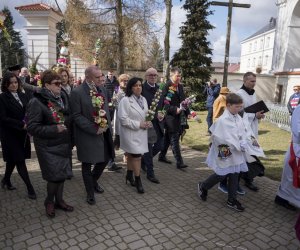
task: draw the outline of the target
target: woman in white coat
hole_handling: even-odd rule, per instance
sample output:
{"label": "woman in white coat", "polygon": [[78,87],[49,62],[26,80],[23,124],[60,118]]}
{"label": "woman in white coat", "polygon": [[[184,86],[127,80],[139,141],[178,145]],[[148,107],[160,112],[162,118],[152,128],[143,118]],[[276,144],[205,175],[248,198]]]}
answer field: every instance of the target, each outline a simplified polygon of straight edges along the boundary
{"label": "woman in white coat", "polygon": [[[140,179],[141,157],[144,153],[148,152],[148,139],[147,128],[152,126],[151,122],[145,120],[146,115],[148,111],[148,107],[146,99],[141,95],[142,89],[142,79],[134,77],[128,81],[126,88],[125,96],[120,102],[118,108],[118,117],[120,124],[120,148],[126,152],[128,157],[127,162],[127,169],[126,182],[129,181],[132,186],[136,186],[138,193],[145,193]],[[133,172],[135,176],[135,181],[133,178]]]}

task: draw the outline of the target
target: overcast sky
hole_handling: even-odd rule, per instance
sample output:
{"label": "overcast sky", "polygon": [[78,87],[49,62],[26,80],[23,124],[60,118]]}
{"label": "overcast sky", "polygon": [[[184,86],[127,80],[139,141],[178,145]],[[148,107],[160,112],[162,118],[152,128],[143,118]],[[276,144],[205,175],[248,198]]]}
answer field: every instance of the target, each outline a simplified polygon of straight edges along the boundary
{"label": "overcast sky", "polygon": [[[240,55],[240,42],[257,31],[268,23],[271,17],[277,17],[277,8],[275,4],[276,0],[236,0],[233,2],[242,3],[251,3],[251,9],[238,8],[234,8],[233,13],[231,35],[230,62],[238,62]],[[223,62],[224,58],[226,35],[227,9],[226,7],[212,6],[214,14],[209,17],[209,21],[216,27],[210,33],[209,40],[213,49],[213,61]],[[181,7],[184,4],[178,0],[173,0],[171,37],[170,41],[171,49],[171,55],[181,47],[181,40],[178,38],[179,28],[186,19],[186,14]],[[25,24],[25,20],[13,7],[40,2],[55,4],[55,0],[46,0],[42,1],[36,0],[0,0],[0,11],[4,6],[8,6],[12,13],[15,23],[15,29],[21,32],[21,34],[24,40],[26,39],[26,33],[23,28]],[[165,18],[165,9],[157,15],[157,21],[158,26],[163,26]],[[59,3],[62,10],[65,6],[65,0],[58,0]],[[163,34],[161,34],[160,40],[163,47]],[[223,0],[224,2],[228,2],[227,0]]]}

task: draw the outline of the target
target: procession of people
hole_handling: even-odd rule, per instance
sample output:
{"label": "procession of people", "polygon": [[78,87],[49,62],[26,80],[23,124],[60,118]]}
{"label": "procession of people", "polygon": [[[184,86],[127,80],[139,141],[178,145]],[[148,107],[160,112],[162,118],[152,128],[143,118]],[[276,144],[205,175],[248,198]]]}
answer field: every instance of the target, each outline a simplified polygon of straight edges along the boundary
{"label": "procession of people", "polygon": [[[15,66],[5,73],[2,82],[0,100],[1,141],[4,161],[6,162],[5,174],[1,182],[1,187],[11,191],[16,189],[10,179],[15,166],[26,186],[28,198],[38,199],[24,160],[30,158],[30,136],[34,144],[43,179],[46,181],[47,191],[44,203],[47,217],[51,218],[55,217],[55,209],[60,209],[71,213],[75,208],[63,200],[63,192],[66,180],[72,179],[72,149],[76,146],[77,158],[81,163],[81,170],[86,196],[86,202],[93,206],[97,201],[95,194],[106,192],[101,184],[103,171],[108,166],[109,171],[117,171],[122,168],[115,163],[115,150],[123,150],[127,169],[125,180],[141,194],[146,193],[140,171],[145,171],[148,180],[155,184],[160,184],[159,176],[154,172],[153,158],[158,154],[158,161],[169,164],[173,163],[165,156],[170,146],[174,156],[176,168],[180,170],[188,168],[181,153],[180,138],[188,127],[187,121],[190,116],[190,107],[194,100],[194,96],[187,96],[181,79],[181,70],[177,67],[170,69],[170,79],[164,83],[158,83],[159,74],[155,68],[148,68],[145,73],[145,81],[138,77],[125,74],[115,77],[111,69],[106,78],[98,66],[92,65],[86,68],[84,80],[76,85],[68,68],[61,67],[47,70],[41,73],[38,85],[31,82],[25,68]],[[227,207],[241,212],[246,209],[237,199],[237,194],[242,195],[246,193],[240,186],[240,179],[245,180],[245,187],[256,192],[260,189],[255,185],[254,177],[264,175],[264,168],[258,157],[264,157],[263,151],[258,142],[258,121],[264,117],[264,109],[253,113],[243,109],[257,103],[255,92],[256,75],[250,71],[244,75],[242,88],[233,94],[226,86],[221,88],[216,79],[203,91],[208,95],[208,114],[207,118],[208,134],[212,137],[206,164],[214,171],[212,175],[198,183],[198,193],[201,200],[206,201],[208,197],[208,190],[218,183],[220,190],[228,194]],[[299,207],[300,194],[298,189],[293,190],[295,183],[290,183],[290,176],[297,175],[297,161],[293,163],[294,169],[287,167],[290,161],[296,159],[298,154],[298,125],[300,117],[298,108],[294,108],[292,119],[293,143],[287,154],[282,181],[274,203],[289,209]],[[297,183],[300,187],[299,179]]]}

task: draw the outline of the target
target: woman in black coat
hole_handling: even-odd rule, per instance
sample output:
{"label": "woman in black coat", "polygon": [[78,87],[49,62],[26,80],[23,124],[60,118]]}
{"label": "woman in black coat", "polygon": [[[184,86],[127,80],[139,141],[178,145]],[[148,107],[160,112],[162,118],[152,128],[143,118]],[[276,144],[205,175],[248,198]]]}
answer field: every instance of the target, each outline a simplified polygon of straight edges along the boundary
{"label": "woman in black coat", "polygon": [[64,183],[70,174],[71,170],[70,157],[70,134],[68,133],[68,129],[65,125],[65,119],[63,115],[65,112],[65,105],[60,95],[61,91],[61,80],[59,75],[53,70],[45,70],[41,78],[42,88],[40,92],[34,94],[34,98],[30,100],[27,110],[28,122],[28,132],[32,135],[43,179],[47,180],[47,196],[45,201],[46,213],[51,218],[55,216],[55,208],[58,208],[68,212],[73,211],[73,207],[65,203],[63,199],[63,193]]}
{"label": "woman in black coat", "polygon": [[25,159],[29,159],[31,155],[30,139],[27,133],[25,119],[25,108],[28,102],[28,99],[26,95],[20,91],[20,81],[13,73],[9,72],[4,75],[1,87],[2,93],[0,96],[0,119],[2,130],[1,139],[3,158],[6,163],[6,168],[4,177],[1,182],[2,188],[7,188],[8,190],[12,190],[16,189],[11,183],[10,179],[13,171],[16,165],[17,170],[27,187],[28,195],[29,199],[36,199],[36,194],[30,181],[25,161]]}

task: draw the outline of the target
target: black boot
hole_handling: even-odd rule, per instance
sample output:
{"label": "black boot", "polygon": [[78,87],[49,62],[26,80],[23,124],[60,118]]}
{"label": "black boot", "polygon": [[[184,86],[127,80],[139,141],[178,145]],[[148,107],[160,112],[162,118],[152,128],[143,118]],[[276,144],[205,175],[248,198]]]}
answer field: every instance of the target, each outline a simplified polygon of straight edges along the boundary
{"label": "black boot", "polygon": [[135,176],[135,185],[137,189],[137,192],[140,193],[144,193],[144,191],[141,180],[140,176]]}
{"label": "black boot", "polygon": [[129,181],[131,185],[131,186],[135,186],[135,182],[133,176],[133,171],[131,170],[127,170],[126,179],[126,185],[128,180]]}

